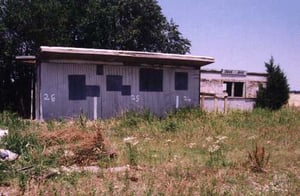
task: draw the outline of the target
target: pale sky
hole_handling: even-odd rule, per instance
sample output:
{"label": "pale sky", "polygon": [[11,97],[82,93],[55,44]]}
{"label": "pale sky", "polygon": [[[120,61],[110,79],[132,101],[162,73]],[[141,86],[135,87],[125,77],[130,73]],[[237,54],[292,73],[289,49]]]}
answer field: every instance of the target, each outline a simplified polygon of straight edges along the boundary
{"label": "pale sky", "polygon": [[287,75],[291,90],[300,90],[300,0],[158,0],[159,5],[162,7],[163,14],[169,19],[173,18],[174,22],[179,25],[179,29],[182,34],[192,42],[191,55],[210,56],[215,58],[215,63],[204,67],[207,69],[233,69],[244,70],[252,72],[265,72],[264,62],[268,62],[271,56],[275,58],[275,63],[279,65]]}

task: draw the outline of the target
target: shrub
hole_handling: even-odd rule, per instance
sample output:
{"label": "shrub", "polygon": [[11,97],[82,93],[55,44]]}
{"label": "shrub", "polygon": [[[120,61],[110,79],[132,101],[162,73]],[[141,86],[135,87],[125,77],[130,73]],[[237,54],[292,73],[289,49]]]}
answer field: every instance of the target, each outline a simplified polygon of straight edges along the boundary
{"label": "shrub", "polygon": [[268,75],[267,80],[267,84],[264,88],[261,84],[257,93],[256,103],[256,107],[266,108],[268,109],[275,110],[279,109],[285,104],[286,104],[289,98],[289,87],[286,76],[285,76],[284,72],[280,69],[279,65],[275,65],[273,57],[272,56],[269,62],[270,63],[265,63],[265,66],[267,70]]}

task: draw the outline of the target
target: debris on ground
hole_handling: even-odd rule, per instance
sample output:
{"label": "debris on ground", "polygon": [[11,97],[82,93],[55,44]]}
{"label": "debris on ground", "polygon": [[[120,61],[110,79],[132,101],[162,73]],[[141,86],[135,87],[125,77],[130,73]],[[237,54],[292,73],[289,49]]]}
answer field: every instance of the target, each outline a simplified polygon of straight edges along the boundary
{"label": "debris on ground", "polygon": [[0,129],[0,141],[1,139],[2,138],[7,135],[8,135],[8,129]]}
{"label": "debris on ground", "polygon": [[106,171],[113,173],[127,171],[125,170],[130,170],[130,166],[128,165],[124,166],[110,168],[107,168]]}
{"label": "debris on ground", "polygon": [[56,175],[55,174],[65,173],[69,174],[67,173],[79,172],[77,173],[84,172],[88,172],[96,174],[101,171],[102,172],[106,172],[115,173],[129,171],[130,169],[130,165],[121,166],[108,168],[104,169],[98,166],[81,166],[73,165],[71,166],[61,166],[60,169],[54,169],[48,170],[50,171],[46,173],[52,174]]}
{"label": "debris on ground", "polygon": [[0,149],[0,160],[3,161],[13,161],[17,159],[19,155],[9,150],[5,149]]}

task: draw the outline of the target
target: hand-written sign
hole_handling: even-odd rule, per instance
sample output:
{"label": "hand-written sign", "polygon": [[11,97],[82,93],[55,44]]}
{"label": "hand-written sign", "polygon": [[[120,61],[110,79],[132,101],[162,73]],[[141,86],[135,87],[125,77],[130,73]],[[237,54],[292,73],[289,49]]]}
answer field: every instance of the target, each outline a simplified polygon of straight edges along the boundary
{"label": "hand-written sign", "polygon": [[247,72],[242,70],[228,70],[222,69],[222,75],[235,76],[246,76],[247,74]]}

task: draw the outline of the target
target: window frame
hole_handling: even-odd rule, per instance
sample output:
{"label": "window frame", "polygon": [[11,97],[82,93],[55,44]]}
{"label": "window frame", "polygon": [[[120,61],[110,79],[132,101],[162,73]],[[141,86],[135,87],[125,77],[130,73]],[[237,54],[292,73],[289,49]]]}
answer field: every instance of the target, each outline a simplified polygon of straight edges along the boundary
{"label": "window frame", "polygon": [[[226,84],[226,89],[223,91],[226,92],[228,95],[228,97],[235,98],[245,98],[245,82],[243,81],[229,81],[225,80],[227,81],[223,81],[223,84]],[[231,88],[229,91],[227,88],[229,84],[231,87]],[[241,90],[236,89],[238,88],[240,88],[236,86],[241,85]],[[241,96],[237,95],[239,90],[239,95],[241,91]]]}

